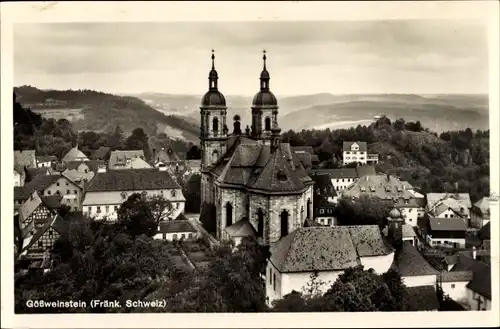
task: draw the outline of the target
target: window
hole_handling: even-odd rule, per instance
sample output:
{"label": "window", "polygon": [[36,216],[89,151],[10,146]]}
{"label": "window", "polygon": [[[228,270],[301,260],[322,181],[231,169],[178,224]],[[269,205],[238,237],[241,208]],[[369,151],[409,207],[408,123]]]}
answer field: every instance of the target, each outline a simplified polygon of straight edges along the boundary
{"label": "window", "polygon": [[101,207],[99,206],[95,207],[97,208],[96,212],[99,213],[101,213]]}
{"label": "window", "polygon": [[445,214],[445,218],[448,218],[448,216],[449,215]]}
{"label": "window", "polygon": [[60,191],[58,189],[56,192],[57,195],[60,195]]}
{"label": "window", "polygon": [[38,247],[41,248],[43,248],[43,242],[41,241],[38,242]]}
{"label": "window", "polygon": [[181,234],[181,239],[185,239],[185,234]]}
{"label": "window", "polygon": [[272,286],[272,268],[269,268],[269,280],[270,278],[269,282]]}
{"label": "window", "polygon": [[289,231],[288,222],[288,217],[289,215],[287,211],[285,210],[284,209],[281,213],[280,218],[281,216],[281,237],[284,237],[288,235],[288,229]]}
{"label": "window", "polygon": [[105,212],[108,213],[109,211],[109,207],[107,204],[105,207]]}
{"label": "window", "polygon": [[276,276],[274,272],[273,277],[273,290],[276,291]]}
{"label": "window", "polygon": [[451,284],[451,288],[455,288],[455,284]]}
{"label": "window", "polygon": [[84,169],[84,172],[87,173],[88,173],[88,169]]}
{"label": "window", "polygon": [[188,237],[190,240],[193,236],[193,234],[191,233],[190,234],[189,232]]}
{"label": "window", "polygon": [[218,130],[218,118],[216,117],[214,118],[213,119],[213,126],[212,128],[215,134]]}
{"label": "window", "polygon": [[173,234],[173,240],[177,240],[177,234]]}
{"label": "window", "polygon": [[266,117],[265,120],[265,130],[267,131],[271,130],[271,119],[268,117]]}
{"label": "window", "polygon": [[51,195],[51,191],[49,189],[47,192],[48,195]]}
{"label": "window", "polygon": [[69,184],[70,183],[66,182],[66,186],[69,186]]}
{"label": "window", "polygon": [[67,194],[69,195],[70,194],[70,190],[67,190]]}
{"label": "window", "polygon": [[180,205],[180,203],[176,203],[175,205],[176,209],[179,209]]}
{"label": "window", "polygon": [[328,218],[328,224],[330,227],[332,223],[332,219],[330,218]]}
{"label": "window", "polygon": [[55,184],[58,186],[61,184],[58,182]]}
{"label": "window", "polygon": [[320,214],[324,214],[324,209],[320,209]]}
{"label": "window", "polygon": [[176,196],[176,192],[177,191],[173,190],[171,192],[172,197],[175,197]]}
{"label": "window", "polygon": [[233,215],[233,208],[231,204],[231,203],[228,202],[226,205],[226,227],[230,226],[232,225]]}
{"label": "window", "polygon": [[50,231],[48,233],[49,237],[52,237],[53,233],[54,232]]}
{"label": "window", "polygon": [[90,205],[88,208],[88,212],[90,215],[92,208]]}
{"label": "window", "polygon": [[75,195],[77,194],[77,190],[75,190],[73,191]]}

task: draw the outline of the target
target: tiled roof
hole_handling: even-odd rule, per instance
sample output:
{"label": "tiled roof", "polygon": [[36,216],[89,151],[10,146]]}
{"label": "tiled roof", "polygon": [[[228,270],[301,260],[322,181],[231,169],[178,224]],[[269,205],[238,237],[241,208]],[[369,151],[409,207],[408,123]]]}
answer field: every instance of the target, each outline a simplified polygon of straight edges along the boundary
{"label": "tiled roof", "polygon": [[449,198],[459,201],[463,206],[467,208],[471,208],[471,204],[470,197],[468,193],[428,193],[426,195],[428,208],[431,209],[437,204],[441,201],[445,200]]}
{"label": "tiled roof", "polygon": [[195,228],[193,226],[189,221],[190,220],[172,220],[168,221],[163,221],[159,223],[159,232],[162,233],[171,233],[192,232],[197,232]]}
{"label": "tiled roof", "polygon": [[37,166],[36,165],[36,155],[35,157],[36,151],[34,150],[25,150],[21,151],[17,150],[18,151],[14,151],[14,164],[23,167],[28,167],[28,168]]}
{"label": "tiled roof", "polygon": [[49,170],[51,169],[42,167],[43,168],[28,168],[27,171],[29,175],[30,175],[32,180],[37,176],[40,175],[46,175],[51,171]]}
{"label": "tiled roof", "polygon": [[473,205],[472,210],[473,211],[478,214],[482,216],[487,217],[489,218],[490,214],[490,203],[487,197],[483,197]]}
{"label": "tiled roof", "polygon": [[90,183],[87,189],[88,192],[111,191],[124,191],[147,190],[174,189],[179,189],[180,187],[167,171],[162,171],[155,168],[153,169],[139,169],[117,170],[112,170],[102,173],[97,173]]}
{"label": "tiled roof", "polygon": [[29,198],[32,192],[33,191],[29,188],[25,186],[15,186],[14,189],[14,200],[20,200],[18,201],[26,200]]}
{"label": "tiled roof", "polygon": [[[409,183],[400,180],[394,176],[386,175],[376,175],[372,176],[368,175],[361,178],[356,182],[349,186],[342,194],[349,197],[359,197],[362,195],[369,195],[378,197],[384,200],[398,200],[402,206],[418,206],[409,203],[413,200],[417,200],[409,190],[413,188]],[[408,204],[403,203],[404,200],[408,200]]]}
{"label": "tiled roof", "polygon": [[402,276],[416,276],[437,275],[438,271],[433,268],[414,246],[410,242],[406,241],[402,243],[401,249],[397,251],[394,260],[392,267]]}
{"label": "tiled roof", "polygon": [[434,286],[429,285],[427,286],[405,287],[408,294],[409,303],[410,307],[409,311],[435,311],[439,309],[440,305],[437,295],[436,288],[435,290]]}
{"label": "tiled roof", "polygon": [[319,169],[315,170],[315,174],[320,175],[324,174],[328,174],[332,179],[343,178],[358,178],[358,176],[357,172],[355,168],[340,168],[338,169]]}
{"label": "tiled roof", "polygon": [[256,142],[240,136],[233,140],[229,150],[211,170],[212,173],[220,183],[239,186],[241,188],[250,188],[269,193],[275,193],[298,192],[305,188],[305,184],[312,181],[296,155],[292,150],[289,144],[283,142],[276,152],[272,153],[270,147]]}
{"label": "tiled roof", "polygon": [[172,148],[162,148],[161,150],[157,150],[155,156],[154,162],[162,162],[166,163],[179,161],[180,159],[176,152],[174,152]]}
{"label": "tiled roof", "polygon": [[359,146],[359,152],[366,152],[367,150],[367,144],[366,142],[349,142],[345,141],[344,143],[343,141],[343,151],[351,151],[351,146],[355,143]]}
{"label": "tiled roof", "polygon": [[329,175],[325,174],[319,175],[312,175],[311,178],[315,183],[314,186],[315,189],[319,189],[322,191],[325,189],[329,189],[333,190],[335,188],[334,187],[331,180]]}
{"label": "tiled roof", "polygon": [[375,176],[376,175],[376,171],[374,166],[368,165],[362,165],[364,166],[360,166],[356,167],[356,171],[359,178],[360,178],[367,175]]}
{"label": "tiled roof", "polygon": [[482,240],[490,240],[491,238],[491,227],[490,223],[492,222],[489,222],[481,228],[478,233],[479,238]]}
{"label": "tiled roof", "polygon": [[96,172],[97,172],[98,167],[104,165],[104,160],[91,160],[85,161],[77,160],[75,161],[70,161],[66,162],[66,169],[69,170],[77,170],[80,165],[84,164],[88,166],[91,171]]}
{"label": "tiled roof", "polygon": [[304,222],[304,227],[313,227],[322,226],[322,225],[316,222],[316,221],[309,218],[306,218]]}
{"label": "tiled roof", "polygon": [[280,272],[309,272],[315,270],[321,271],[330,270],[340,270],[355,266],[360,264],[359,257],[370,256],[387,255],[393,250],[385,244],[377,226],[338,226],[334,227],[305,227],[297,229],[271,246],[271,260]]}
{"label": "tiled roof", "polygon": [[468,282],[472,280],[473,278],[473,272],[471,271],[442,271],[440,275],[440,280],[443,282]]}
{"label": "tiled roof", "polygon": [[[52,218],[54,219],[46,221],[44,225],[39,229],[36,232],[31,238],[29,242],[26,246],[23,247],[23,252],[28,249],[39,240],[39,239],[51,226],[57,231],[61,234],[66,234],[67,232],[67,224],[63,224],[64,219],[60,216],[57,214]],[[62,232],[59,231],[60,228]]]}
{"label": "tiled roof", "polygon": [[145,159],[144,151],[142,150],[116,150],[118,151],[113,151],[111,152],[108,164],[109,168],[112,168],[116,166],[122,166],[126,165],[128,159],[136,158],[136,157],[140,158]]}
{"label": "tiled roof", "polygon": [[33,190],[40,191],[42,191],[56,181],[60,176],[61,175],[37,175],[25,186]]}
{"label": "tiled roof", "polygon": [[19,213],[20,222],[22,222],[28,218],[42,203],[42,201],[39,196],[37,192],[32,192],[30,196],[21,206],[18,211]]}
{"label": "tiled roof", "polygon": [[463,254],[459,254],[458,259],[456,264],[451,271],[473,271],[473,278],[467,286],[470,289],[491,300],[491,268],[487,264],[469,257]]}
{"label": "tiled roof", "polygon": [[404,224],[402,227],[402,234],[403,238],[411,238],[417,236],[415,231],[412,225],[408,224]]}
{"label": "tiled roof", "polygon": [[92,154],[92,158],[97,160],[98,159],[103,160],[111,150],[109,147],[105,147],[101,146],[99,149],[95,150]]}
{"label": "tiled roof", "polygon": [[312,168],[312,163],[311,154],[310,154],[306,152],[295,152],[296,155],[306,170]]}
{"label": "tiled roof", "polygon": [[45,162],[53,162],[57,161],[57,157],[52,155],[48,155],[42,156],[42,155],[40,156],[36,156],[37,161],[38,163]]}
{"label": "tiled roof", "polygon": [[232,237],[240,237],[251,236],[255,236],[256,232],[253,226],[248,220],[242,219],[228,227],[225,228],[225,231]]}
{"label": "tiled roof", "polygon": [[311,158],[311,162],[314,164],[316,164],[320,162],[319,160],[319,156],[317,155],[312,155]]}
{"label": "tiled roof", "polygon": [[25,173],[25,168],[23,166],[16,164],[14,164],[14,171],[18,172],[20,175],[24,175]]}
{"label": "tiled roof", "polygon": [[457,215],[463,217],[465,216],[464,209],[464,205],[462,204],[458,201],[454,199],[449,198],[438,202],[431,208],[429,208],[429,213],[434,216],[436,217],[440,215],[444,212],[450,209]]}
{"label": "tiled roof", "polygon": [[53,210],[57,209],[61,207],[61,203],[62,197],[61,195],[52,195],[48,196],[40,196],[40,197],[42,201],[48,209],[53,209]]}
{"label": "tiled roof", "polygon": [[73,147],[62,159],[63,163],[64,162],[79,160],[83,159],[88,160],[87,156],[82,152],[75,147]]}
{"label": "tiled roof", "polygon": [[431,231],[465,231],[467,228],[465,222],[462,218],[429,218],[429,222]]}

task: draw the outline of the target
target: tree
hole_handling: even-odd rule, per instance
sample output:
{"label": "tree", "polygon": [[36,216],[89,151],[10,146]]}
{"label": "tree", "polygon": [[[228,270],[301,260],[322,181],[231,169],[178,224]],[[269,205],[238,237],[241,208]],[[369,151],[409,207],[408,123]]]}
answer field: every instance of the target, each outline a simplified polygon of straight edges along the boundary
{"label": "tree", "polygon": [[402,118],[400,118],[393,122],[393,126],[396,131],[401,131],[405,130],[406,126],[405,125],[405,120]]}
{"label": "tree", "polygon": [[155,234],[157,229],[157,222],[150,207],[147,200],[142,194],[134,193],[121,205],[117,212],[118,222],[126,233],[134,237],[144,234],[148,236],[151,236]]}
{"label": "tree", "polygon": [[147,206],[150,210],[154,221],[158,225],[160,221],[167,219],[173,212],[173,207],[171,202],[163,197],[163,195],[156,195],[146,198],[146,202]]}
{"label": "tree", "polygon": [[109,147],[114,150],[117,149],[122,149],[124,144],[124,141],[123,130],[118,124],[115,129],[108,142]]}
{"label": "tree", "polygon": [[197,174],[194,174],[189,177],[189,179],[183,188],[183,194],[186,199],[186,203],[185,208],[186,212],[191,212],[196,213],[200,211],[201,207],[201,175]]}
{"label": "tree", "polygon": [[390,210],[388,204],[381,199],[377,197],[366,195],[361,195],[360,197],[354,200],[347,197],[343,197],[339,199],[337,206],[334,210],[334,215],[338,220],[340,225],[377,225],[382,228],[388,223],[386,223]]}
{"label": "tree", "polygon": [[133,130],[131,135],[127,138],[125,144],[127,149],[132,150],[143,150],[145,155],[146,159],[150,159],[150,153],[148,141],[148,137],[147,135],[142,128],[137,128]]}
{"label": "tree", "polygon": [[201,159],[201,149],[196,145],[192,145],[188,151],[186,155],[186,156],[188,160],[195,159],[193,160],[200,159]]}

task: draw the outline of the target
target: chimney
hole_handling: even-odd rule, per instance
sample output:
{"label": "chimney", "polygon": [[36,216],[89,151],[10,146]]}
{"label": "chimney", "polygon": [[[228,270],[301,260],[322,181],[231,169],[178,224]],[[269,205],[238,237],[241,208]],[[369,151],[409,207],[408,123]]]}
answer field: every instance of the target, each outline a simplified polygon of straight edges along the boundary
{"label": "chimney", "polygon": [[156,152],[155,148],[152,149],[153,162],[154,164],[157,160],[156,159]]}
{"label": "chimney", "polygon": [[476,248],[474,245],[472,248],[472,257],[475,261],[477,255]]}

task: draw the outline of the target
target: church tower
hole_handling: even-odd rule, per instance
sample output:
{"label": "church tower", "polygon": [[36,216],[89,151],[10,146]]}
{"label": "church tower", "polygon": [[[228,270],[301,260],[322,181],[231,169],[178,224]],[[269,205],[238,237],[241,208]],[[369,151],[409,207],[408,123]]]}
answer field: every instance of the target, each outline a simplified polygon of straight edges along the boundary
{"label": "church tower", "polygon": [[212,50],[212,68],[209,74],[209,88],[203,97],[200,108],[201,119],[200,132],[200,137],[202,156],[201,162],[202,182],[202,190],[201,192],[202,202],[213,203],[213,191],[209,191],[210,187],[210,180],[208,173],[210,167],[217,163],[221,157],[227,152],[228,129],[226,123],[227,110],[225,97],[218,89],[218,74],[215,68],[215,59],[214,50]]}
{"label": "church tower", "polygon": [[266,67],[266,52],[264,49],[263,54],[263,69],[260,76],[260,91],[254,96],[252,104],[252,129],[251,133],[252,137],[260,141],[266,145],[270,145],[272,137],[272,127],[277,124],[278,107],[276,98],[270,90],[269,83],[270,79],[270,75]]}

